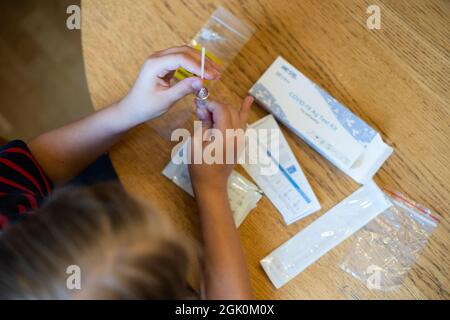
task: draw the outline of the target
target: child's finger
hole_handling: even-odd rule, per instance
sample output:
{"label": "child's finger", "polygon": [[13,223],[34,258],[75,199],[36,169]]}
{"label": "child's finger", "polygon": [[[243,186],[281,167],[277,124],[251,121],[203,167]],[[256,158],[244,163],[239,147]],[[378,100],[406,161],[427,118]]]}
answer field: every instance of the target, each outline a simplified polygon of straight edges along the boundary
{"label": "child's finger", "polygon": [[178,101],[179,100],[185,96],[193,92],[197,91],[201,89],[203,85],[203,80],[197,77],[189,77],[177,83],[170,88],[165,91],[165,93],[172,102]]}
{"label": "child's finger", "polygon": [[[160,53],[152,56],[148,61],[157,76],[164,77],[168,73],[181,67],[194,74],[199,75],[201,72],[201,58],[200,54],[197,50],[185,48],[187,49],[178,49],[165,52],[164,54]],[[209,59],[206,59],[207,62],[205,66],[205,78],[209,80],[214,80],[220,78],[220,72],[214,67]],[[191,50],[197,51],[194,54]]]}
{"label": "child's finger", "polygon": [[197,106],[196,110],[196,114],[198,118],[198,119],[202,121],[202,126],[207,128],[211,128],[212,126],[212,116],[210,112],[207,109],[203,108],[198,108]]}
{"label": "child's finger", "polygon": [[231,117],[229,108],[227,105],[211,100],[209,100],[207,104],[207,108],[209,112],[211,112],[214,125],[214,127],[220,130],[224,130],[230,127],[231,125]]}
{"label": "child's finger", "polygon": [[249,114],[250,109],[253,102],[254,102],[254,98],[251,96],[247,96],[244,100],[241,107],[239,114],[241,123],[245,126],[248,120]]}

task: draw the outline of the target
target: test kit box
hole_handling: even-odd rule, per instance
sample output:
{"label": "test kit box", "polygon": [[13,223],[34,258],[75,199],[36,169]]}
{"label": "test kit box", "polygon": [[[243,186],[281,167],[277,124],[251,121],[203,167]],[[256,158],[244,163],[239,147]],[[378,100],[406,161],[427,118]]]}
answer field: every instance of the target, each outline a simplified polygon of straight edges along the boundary
{"label": "test kit box", "polygon": [[272,113],[275,117],[299,136],[313,148],[330,161],[337,167],[356,181],[363,184],[369,181],[385,161],[392,154],[393,149],[382,141],[380,134],[359,118],[281,57],[278,57],[249,91],[249,94],[255,98],[256,102]]}

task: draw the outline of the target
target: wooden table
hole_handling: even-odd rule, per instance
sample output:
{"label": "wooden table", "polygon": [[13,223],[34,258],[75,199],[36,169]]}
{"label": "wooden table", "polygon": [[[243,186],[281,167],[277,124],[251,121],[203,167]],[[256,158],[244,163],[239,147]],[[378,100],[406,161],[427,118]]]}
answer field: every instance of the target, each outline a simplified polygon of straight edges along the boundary
{"label": "wooden table", "polygon": [[[151,52],[190,41],[217,6],[222,5],[257,28],[254,35],[230,66],[212,92],[214,98],[238,105],[248,90],[278,55],[284,57],[381,133],[384,140],[395,148],[395,152],[376,175],[375,180],[379,185],[397,189],[426,204],[441,216],[442,221],[410,273],[401,289],[388,293],[368,290],[365,285],[342,271],[338,266],[350,243],[350,239],[328,253],[281,289],[275,290],[260,266],[260,260],[359,187],[287,129],[283,131],[306,174],[323,207],[321,211],[289,226],[285,225],[280,215],[267,198],[263,198],[241,226],[239,232],[250,270],[256,299],[300,299],[395,298],[408,299],[449,298],[450,281],[449,274],[450,148],[450,54],[449,50],[450,28],[450,1],[375,1],[381,6],[382,30],[366,29],[367,7],[374,2],[370,0],[349,1],[277,0],[221,1],[83,0],[82,5],[82,41],[88,85],[94,107],[98,109],[116,101],[126,94],[143,62]],[[200,236],[195,200],[160,174],[169,160],[172,146],[169,136],[172,129],[189,125],[193,118],[191,102],[182,102],[164,117],[134,129],[110,152],[113,162],[122,182],[129,192],[154,204],[172,219],[179,228],[195,238]],[[265,111],[255,105],[251,115],[251,122],[265,115]]]}

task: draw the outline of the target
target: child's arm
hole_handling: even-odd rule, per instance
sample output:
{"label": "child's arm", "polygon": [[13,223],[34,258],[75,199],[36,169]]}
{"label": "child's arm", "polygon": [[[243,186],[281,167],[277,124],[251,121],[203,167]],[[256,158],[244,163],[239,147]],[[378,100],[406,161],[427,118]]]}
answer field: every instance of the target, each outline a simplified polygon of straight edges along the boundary
{"label": "child's arm", "polygon": [[[205,294],[207,299],[252,299],[252,291],[248,272],[245,260],[229,203],[227,191],[227,182],[233,168],[230,164],[193,164],[189,167],[199,211],[204,244],[204,253]],[[208,108],[210,113],[209,117],[199,114],[200,118],[212,119],[212,124],[204,123],[205,128],[212,126],[224,134],[225,141],[225,129],[245,129],[249,109],[254,99],[249,97],[244,100],[240,113],[232,107],[209,101]],[[224,145],[224,153],[226,148]]]}
{"label": "child's arm", "polygon": [[[182,67],[195,74],[200,74],[201,57],[197,50],[185,46],[176,47],[154,53],[144,64],[134,85],[126,97],[119,102],[82,119],[60,128],[43,134],[29,141],[28,145],[37,160],[54,183],[61,184],[73,178],[117,142],[126,131],[135,126],[158,116],[167,111],[173,103],[190,93],[202,87],[202,80],[197,77],[188,78],[171,86],[170,81],[175,70]],[[209,59],[206,63],[206,79],[215,79],[219,77],[218,67]]]}

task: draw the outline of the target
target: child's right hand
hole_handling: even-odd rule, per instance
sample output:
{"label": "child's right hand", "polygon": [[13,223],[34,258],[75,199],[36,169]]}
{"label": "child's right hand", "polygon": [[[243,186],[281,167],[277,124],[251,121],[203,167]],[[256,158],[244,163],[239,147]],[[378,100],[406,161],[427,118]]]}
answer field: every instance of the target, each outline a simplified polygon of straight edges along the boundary
{"label": "child's right hand", "polygon": [[[248,95],[243,102],[240,110],[228,105],[209,100],[206,109],[197,109],[197,115],[203,123],[203,132],[208,129],[213,128],[219,131],[223,138],[223,156],[224,160],[222,164],[206,164],[203,159],[202,164],[196,164],[192,163],[189,167],[192,183],[196,192],[200,192],[204,190],[208,192],[215,191],[222,191],[226,192],[228,179],[237,160],[238,156],[242,150],[234,149],[234,163],[230,164],[225,163],[227,146],[232,142],[236,148],[237,140],[242,137],[245,143],[245,131],[249,113],[250,107],[253,102],[253,98]],[[239,138],[231,137],[226,135],[226,129],[242,129],[237,132]],[[206,146],[212,142],[200,142],[204,151]],[[201,136],[194,134],[194,139]]]}

